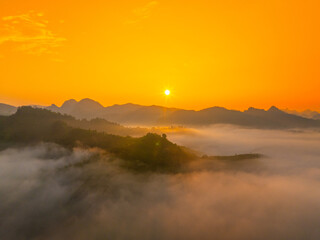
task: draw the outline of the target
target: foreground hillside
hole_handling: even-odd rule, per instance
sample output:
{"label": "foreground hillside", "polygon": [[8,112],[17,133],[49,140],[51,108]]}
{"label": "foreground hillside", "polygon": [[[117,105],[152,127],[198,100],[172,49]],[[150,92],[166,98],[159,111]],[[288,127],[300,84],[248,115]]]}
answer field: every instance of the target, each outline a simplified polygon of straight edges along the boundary
{"label": "foreground hillside", "polygon": [[72,117],[59,114],[43,109],[35,109],[31,107],[20,107],[14,115],[8,116],[2,116],[0,119],[0,142],[2,146],[34,144],[41,142],[50,142],[58,144],[68,148],[72,148],[78,146],[92,148],[96,147],[104,150],[116,157],[123,159],[127,167],[143,171],[149,171],[172,172],[177,171],[185,163],[195,158],[196,156],[177,145],[167,140],[165,135],[162,136],[150,133],[140,138],[126,137],[109,134],[92,130],[83,129],[70,126],[68,122],[74,122]]}

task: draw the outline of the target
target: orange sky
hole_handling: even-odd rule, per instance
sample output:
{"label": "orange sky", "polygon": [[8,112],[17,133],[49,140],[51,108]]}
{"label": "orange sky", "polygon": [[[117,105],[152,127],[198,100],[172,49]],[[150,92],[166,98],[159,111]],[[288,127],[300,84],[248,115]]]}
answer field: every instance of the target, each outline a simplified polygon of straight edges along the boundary
{"label": "orange sky", "polygon": [[[320,2],[316,0],[287,1],[281,0],[215,0],[157,0],[153,1],[131,0],[92,0],[88,1],[70,0],[0,0],[0,102],[16,105],[25,104],[61,104],[64,100],[72,98],[79,100],[87,97],[97,100],[105,106],[130,102],[148,105],[154,104],[196,109],[214,106],[222,106],[235,109],[244,109],[250,106],[265,108],[275,105],[281,108],[320,110],[320,30]],[[166,103],[163,91],[168,87],[172,94]]]}

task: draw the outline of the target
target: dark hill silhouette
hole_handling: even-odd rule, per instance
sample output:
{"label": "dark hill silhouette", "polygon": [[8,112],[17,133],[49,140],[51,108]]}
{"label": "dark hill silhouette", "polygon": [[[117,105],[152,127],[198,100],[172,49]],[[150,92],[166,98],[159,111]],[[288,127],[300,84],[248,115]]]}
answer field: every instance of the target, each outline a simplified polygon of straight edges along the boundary
{"label": "dark hill silhouette", "polygon": [[15,114],[8,116],[0,116],[0,146],[9,146],[18,144],[26,145],[35,144],[41,142],[50,142],[58,144],[68,148],[72,148],[77,146],[86,147],[95,147],[100,148],[124,160],[126,166],[139,171],[175,172],[186,163],[198,157],[184,148],[183,148],[167,140],[166,135],[161,136],[157,134],[149,133],[144,136],[139,138],[125,137],[95,131],[72,127],[66,123],[75,121],[73,117],[52,112],[45,109],[37,109],[30,107],[20,107]]}
{"label": "dark hill silhouette", "polygon": [[229,110],[224,108],[218,107],[210,108],[198,111],[189,111],[183,110],[177,111],[166,117],[163,121],[169,124],[199,125],[222,124],[230,124],[256,128],[270,128],[274,129],[289,128],[299,128],[316,127],[320,127],[320,121],[305,118],[289,114],[282,111],[275,107],[272,107],[267,111],[260,109],[249,108],[249,109],[243,112],[234,110]]}
{"label": "dark hill silhouette", "polygon": [[101,117],[99,113],[103,111],[104,107],[99,103],[93,100],[86,98],[78,102],[76,100],[72,99],[64,102],[63,104],[58,111],[62,113],[70,114],[71,115],[77,118],[83,118],[90,119],[94,118]]}
{"label": "dark hill silhouette", "polygon": [[[125,127],[117,123],[111,122],[105,119],[99,118],[89,119],[91,120],[84,119],[78,120],[73,116],[60,113],[51,116],[53,120],[58,121],[62,121],[69,125],[69,126],[79,128],[91,130],[95,130],[117,135],[124,136],[140,136],[144,135],[151,131],[147,128],[133,127]],[[54,112],[60,112],[60,108],[53,104],[45,109]],[[14,114],[17,110],[17,107],[9,106],[12,108],[9,108],[10,112],[5,112],[8,114],[2,114],[2,116],[6,116]],[[161,133],[159,131],[153,130],[153,132]],[[19,114],[19,112],[16,113]]]}
{"label": "dark hill silhouette", "polygon": [[107,107],[104,107],[100,104],[94,101],[85,98],[85,102],[90,102],[90,104],[82,104],[83,100],[79,102],[72,100],[66,101],[66,103],[72,102],[72,110],[67,110],[63,104],[59,111],[60,112],[67,113],[79,118],[89,118],[98,117],[125,124],[146,125],[177,124],[190,126],[218,124],[230,124],[256,128],[295,128],[320,127],[320,121],[305,118],[287,113],[273,106],[268,110],[250,108],[244,112],[218,107],[207,108],[199,111],[178,109],[176,108],[169,108],[158,106],[145,106],[134,104],[115,105]]}
{"label": "dark hill silhouette", "polygon": [[197,126],[204,126],[214,124],[230,124],[247,127],[256,128],[269,128],[273,129],[296,128],[320,128],[320,120],[307,118],[288,113],[273,106],[267,110],[251,108],[243,112],[235,110],[231,110],[220,107],[215,107],[204,109],[199,111],[174,108],[169,108],[158,106],[146,106],[128,103],[127,104],[104,107],[99,103],[87,98],[78,102],[73,99],[65,101],[60,108],[53,104],[46,109],[53,111],[71,115],[79,119],[89,119],[99,118],[123,124],[142,125],[174,125]]}

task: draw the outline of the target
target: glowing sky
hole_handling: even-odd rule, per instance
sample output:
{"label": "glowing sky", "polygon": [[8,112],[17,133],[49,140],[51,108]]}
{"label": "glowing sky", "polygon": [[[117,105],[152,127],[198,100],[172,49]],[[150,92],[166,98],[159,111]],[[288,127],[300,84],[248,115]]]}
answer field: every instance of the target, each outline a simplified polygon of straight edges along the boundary
{"label": "glowing sky", "polygon": [[[74,98],[78,100],[88,97],[98,101],[105,106],[130,102],[148,105],[153,104],[198,109],[216,105],[237,109],[242,109],[252,106],[263,108],[275,105],[281,108],[320,110],[320,36],[320,1],[270,0],[266,1],[250,0],[158,0],[154,1],[130,0],[93,0],[89,1],[69,0],[0,0],[0,101],[14,105],[23,104],[61,104],[65,99]],[[171,89],[170,99],[165,100],[164,89]]]}

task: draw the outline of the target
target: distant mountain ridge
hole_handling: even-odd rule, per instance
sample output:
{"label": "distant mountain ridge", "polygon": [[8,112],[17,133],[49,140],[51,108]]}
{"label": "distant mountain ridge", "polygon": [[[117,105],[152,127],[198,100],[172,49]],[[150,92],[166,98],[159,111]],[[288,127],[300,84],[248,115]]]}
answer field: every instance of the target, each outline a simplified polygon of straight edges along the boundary
{"label": "distant mountain ridge", "polygon": [[[293,128],[320,128],[320,120],[307,118],[286,112],[279,109],[274,106],[267,110],[253,108],[251,107],[244,111],[231,110],[221,107],[212,107],[197,111],[193,110],[187,110],[175,108],[170,108],[159,106],[145,106],[131,103],[120,105],[116,105],[105,107],[98,102],[87,98],[78,101],[71,99],[66,101],[59,107],[53,104],[45,108],[52,111],[70,115],[80,119],[88,119],[101,118],[106,120],[123,124],[140,125],[175,125],[198,126],[217,124],[230,124],[255,128],[270,128],[274,129]],[[0,115],[8,115],[13,114],[15,107],[3,104],[0,107]]]}
{"label": "distant mountain ridge", "polygon": [[300,111],[285,109],[284,111],[283,109],[284,112],[295,115],[300,116],[306,118],[314,119],[319,120],[320,120],[320,114],[319,112],[310,110]]}

